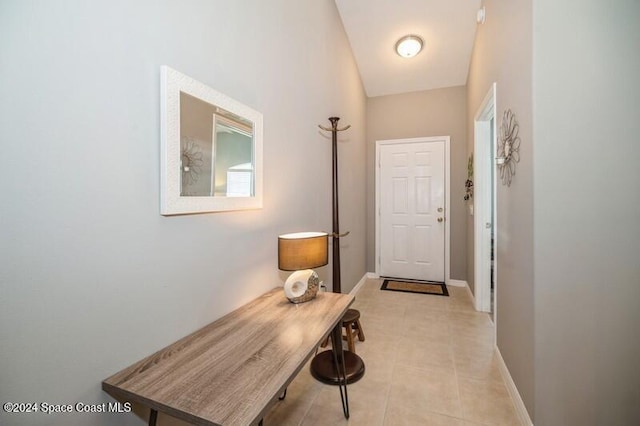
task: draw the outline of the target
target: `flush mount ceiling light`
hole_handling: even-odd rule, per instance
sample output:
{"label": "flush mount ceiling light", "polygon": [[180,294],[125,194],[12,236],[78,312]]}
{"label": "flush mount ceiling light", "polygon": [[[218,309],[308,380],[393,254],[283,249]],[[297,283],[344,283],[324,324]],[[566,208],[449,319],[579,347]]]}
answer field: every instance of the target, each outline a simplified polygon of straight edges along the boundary
{"label": "flush mount ceiling light", "polygon": [[423,40],[419,36],[415,35],[408,35],[401,38],[396,44],[396,51],[399,55],[403,57],[408,58],[415,56],[422,50],[423,44]]}

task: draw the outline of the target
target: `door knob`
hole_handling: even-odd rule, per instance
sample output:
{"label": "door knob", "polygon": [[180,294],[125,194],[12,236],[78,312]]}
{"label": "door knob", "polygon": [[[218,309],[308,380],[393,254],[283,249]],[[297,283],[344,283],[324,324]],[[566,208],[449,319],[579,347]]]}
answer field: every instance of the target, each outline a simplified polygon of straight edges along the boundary
{"label": "door knob", "polygon": [[440,217],[438,218],[437,219],[438,222],[442,222],[445,220],[441,217]]}

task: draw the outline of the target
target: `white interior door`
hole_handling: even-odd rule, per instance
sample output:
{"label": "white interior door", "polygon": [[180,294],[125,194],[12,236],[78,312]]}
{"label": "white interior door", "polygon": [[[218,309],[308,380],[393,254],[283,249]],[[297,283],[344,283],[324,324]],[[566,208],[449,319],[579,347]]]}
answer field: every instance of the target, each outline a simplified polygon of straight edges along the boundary
{"label": "white interior door", "polygon": [[[495,111],[496,95],[496,86],[494,82],[478,110],[474,119],[474,201],[473,205],[474,225],[474,291],[475,307],[477,311],[493,312],[494,324],[497,311],[497,300],[495,292],[498,286],[497,277],[497,241],[493,236],[497,229],[496,206],[496,180],[494,166],[496,147]],[[494,292],[490,289],[493,274]],[[492,260],[492,249],[494,253]]]}
{"label": "white interior door", "polygon": [[380,144],[378,150],[379,168],[378,172],[379,242],[379,275],[391,277],[445,282],[445,144],[443,140],[385,144]]}

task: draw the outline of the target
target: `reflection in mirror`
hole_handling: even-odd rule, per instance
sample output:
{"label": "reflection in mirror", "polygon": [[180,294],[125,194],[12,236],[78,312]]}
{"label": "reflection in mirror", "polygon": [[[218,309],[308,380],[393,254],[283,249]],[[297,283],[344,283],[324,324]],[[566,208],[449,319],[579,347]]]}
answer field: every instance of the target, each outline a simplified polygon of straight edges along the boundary
{"label": "reflection in mirror", "polygon": [[161,66],[161,214],[168,215],[252,209],[262,208],[263,192],[263,155],[263,117],[261,113],[227,96],[196,80],[166,66]]}
{"label": "reflection in mirror", "polygon": [[250,121],[180,91],[181,166],[181,196],[205,196],[250,197],[254,195],[253,158],[253,125]]}

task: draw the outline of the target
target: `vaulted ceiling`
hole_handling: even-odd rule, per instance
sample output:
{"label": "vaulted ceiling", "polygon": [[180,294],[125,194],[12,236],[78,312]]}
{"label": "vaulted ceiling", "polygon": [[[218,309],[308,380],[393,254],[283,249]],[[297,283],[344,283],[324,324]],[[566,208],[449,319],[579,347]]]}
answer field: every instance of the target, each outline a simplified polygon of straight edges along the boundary
{"label": "vaulted ceiling", "polygon": [[[482,0],[335,0],[353,51],[366,92],[369,97],[463,85],[466,81],[476,28],[476,16]],[[419,35],[424,41],[423,52],[412,58],[401,58],[395,51],[395,44],[402,37],[409,34]]]}

